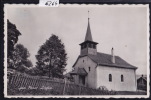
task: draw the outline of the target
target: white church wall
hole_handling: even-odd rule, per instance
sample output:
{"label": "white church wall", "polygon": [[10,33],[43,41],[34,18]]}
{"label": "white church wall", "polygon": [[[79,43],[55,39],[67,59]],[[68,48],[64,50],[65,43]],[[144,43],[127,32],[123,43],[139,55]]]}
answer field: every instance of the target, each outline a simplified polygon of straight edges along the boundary
{"label": "white church wall", "polygon": [[[136,83],[135,76],[136,78],[135,74],[135,70],[133,69],[128,69],[120,68],[112,67],[102,66],[98,66],[97,69],[97,88],[101,86],[107,86],[105,87],[109,90],[124,91],[136,91]],[[112,82],[109,82],[109,74],[113,75],[112,76]],[[124,82],[121,82],[121,75],[125,76],[124,77]]]}
{"label": "white church wall", "polygon": [[[78,68],[84,68],[88,74],[86,78],[86,82],[85,80],[86,84],[86,86],[93,88],[96,88],[96,63],[95,63],[88,57],[87,56],[83,57],[79,58],[79,59],[76,64],[75,67],[76,68],[80,67]],[[78,79],[74,80],[77,82],[75,83],[78,83]],[[89,72],[89,68],[90,66],[90,70]]]}

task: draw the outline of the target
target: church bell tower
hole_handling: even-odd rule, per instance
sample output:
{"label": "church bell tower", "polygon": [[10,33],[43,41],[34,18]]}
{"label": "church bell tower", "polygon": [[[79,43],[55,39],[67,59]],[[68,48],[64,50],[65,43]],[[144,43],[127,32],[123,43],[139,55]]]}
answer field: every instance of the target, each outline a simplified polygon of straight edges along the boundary
{"label": "church bell tower", "polygon": [[81,56],[90,54],[93,55],[97,55],[97,45],[98,43],[93,41],[91,33],[90,25],[89,21],[89,17],[88,20],[88,24],[85,38],[85,41],[80,44],[81,48],[81,53],[80,54]]}

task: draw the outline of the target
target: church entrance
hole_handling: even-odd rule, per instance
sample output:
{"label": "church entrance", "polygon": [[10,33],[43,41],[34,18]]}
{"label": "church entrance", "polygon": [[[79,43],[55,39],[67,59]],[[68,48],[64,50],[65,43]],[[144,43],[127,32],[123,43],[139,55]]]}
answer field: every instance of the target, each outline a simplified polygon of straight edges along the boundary
{"label": "church entrance", "polygon": [[79,82],[81,85],[85,85],[85,76],[81,75],[79,75]]}
{"label": "church entrance", "polygon": [[76,84],[82,85],[85,86],[86,82],[86,77],[88,73],[86,72],[84,68],[77,68],[75,69],[71,72],[70,73],[71,75],[75,75],[74,79]]}

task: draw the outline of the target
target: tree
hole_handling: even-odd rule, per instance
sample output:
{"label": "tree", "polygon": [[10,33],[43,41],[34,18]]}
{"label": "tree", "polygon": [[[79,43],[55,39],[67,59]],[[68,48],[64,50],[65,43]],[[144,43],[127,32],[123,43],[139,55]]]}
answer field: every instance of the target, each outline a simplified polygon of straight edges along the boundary
{"label": "tree", "polygon": [[61,41],[56,35],[52,34],[52,36],[47,40],[46,41],[40,48],[37,55],[36,56],[37,61],[36,63],[36,67],[41,71],[41,75],[47,75],[50,77],[48,78],[53,77],[61,78],[63,77],[63,73],[65,70],[66,63],[67,59],[67,54],[66,54],[64,45]]}
{"label": "tree", "polygon": [[40,71],[41,70],[37,69],[37,67],[32,67],[25,72],[28,74],[34,76],[39,75]]}
{"label": "tree", "polygon": [[30,55],[28,49],[27,51],[27,47],[26,49],[22,44],[17,44],[14,49],[14,51],[12,55],[13,61],[13,68],[14,68],[22,72],[25,72],[26,68],[32,67],[32,64],[30,60],[28,59]]}
{"label": "tree", "polygon": [[13,59],[12,60],[12,55],[14,51],[14,46],[17,42],[18,40],[18,36],[22,35],[21,34],[17,29],[15,25],[10,22],[9,21],[8,19],[7,22],[7,59],[8,67],[12,67]]}

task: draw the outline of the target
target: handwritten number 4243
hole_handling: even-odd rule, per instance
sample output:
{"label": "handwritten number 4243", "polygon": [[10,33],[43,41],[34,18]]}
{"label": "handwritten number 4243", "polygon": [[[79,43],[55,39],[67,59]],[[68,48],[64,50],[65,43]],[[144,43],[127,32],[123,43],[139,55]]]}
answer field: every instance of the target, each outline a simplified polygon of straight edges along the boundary
{"label": "handwritten number 4243", "polygon": [[48,1],[44,4],[46,5],[49,6],[53,5],[51,6],[56,6],[58,2],[56,1]]}

